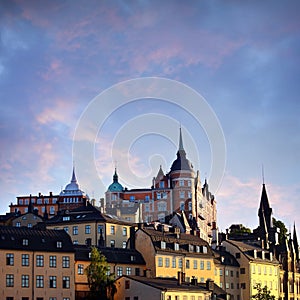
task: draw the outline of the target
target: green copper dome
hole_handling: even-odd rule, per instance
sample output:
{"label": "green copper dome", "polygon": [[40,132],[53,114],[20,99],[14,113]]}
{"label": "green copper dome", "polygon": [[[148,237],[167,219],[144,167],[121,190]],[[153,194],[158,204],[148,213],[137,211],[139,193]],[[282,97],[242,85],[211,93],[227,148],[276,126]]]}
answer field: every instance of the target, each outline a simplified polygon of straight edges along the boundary
{"label": "green copper dome", "polygon": [[118,181],[118,177],[116,169],[115,168],[115,172],[113,178],[113,183],[109,185],[108,190],[108,191],[113,192],[121,192],[123,191],[123,187]]}

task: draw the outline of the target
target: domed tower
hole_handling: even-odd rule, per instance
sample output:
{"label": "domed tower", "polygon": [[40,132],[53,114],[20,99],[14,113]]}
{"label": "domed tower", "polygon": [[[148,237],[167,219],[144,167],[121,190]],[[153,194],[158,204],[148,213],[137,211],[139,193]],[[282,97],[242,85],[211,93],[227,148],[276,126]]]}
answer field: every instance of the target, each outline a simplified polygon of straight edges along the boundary
{"label": "domed tower", "polygon": [[119,204],[121,196],[123,193],[124,188],[123,187],[118,181],[118,177],[117,170],[115,167],[115,172],[113,176],[113,181],[109,186],[106,193],[106,208],[111,208]]}
{"label": "domed tower", "polygon": [[173,204],[174,210],[183,210],[189,212],[189,218],[196,217],[195,189],[195,173],[191,162],[187,159],[183,144],[182,132],[180,127],[179,138],[179,147],[177,153],[177,157],[172,164],[169,174],[171,188],[173,189]]}
{"label": "domed tower", "polygon": [[58,202],[59,206],[59,210],[73,209],[83,205],[86,205],[87,201],[89,198],[85,193],[85,192],[80,189],[75,173],[75,168],[73,167],[72,177],[70,183],[66,185],[65,189],[61,191]]}

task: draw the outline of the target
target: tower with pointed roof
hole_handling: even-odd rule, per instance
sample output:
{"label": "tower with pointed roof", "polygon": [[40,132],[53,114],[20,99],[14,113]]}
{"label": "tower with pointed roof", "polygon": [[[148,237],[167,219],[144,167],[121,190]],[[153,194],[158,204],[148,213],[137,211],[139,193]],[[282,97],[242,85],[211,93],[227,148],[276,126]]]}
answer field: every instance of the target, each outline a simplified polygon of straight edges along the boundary
{"label": "tower with pointed roof", "polygon": [[68,210],[76,208],[82,206],[83,204],[86,205],[89,198],[85,193],[85,192],[80,189],[76,176],[75,171],[75,167],[73,167],[71,181],[66,186],[64,190],[62,190],[59,196],[58,202],[58,206],[59,206],[58,210]]}
{"label": "tower with pointed roof", "polygon": [[209,192],[209,188],[207,183],[202,187],[199,171],[195,171],[192,164],[187,157],[183,141],[183,137],[181,127],[179,130],[179,139],[178,148],[175,159],[171,165],[169,172],[165,173],[160,165],[157,175],[153,179],[151,188],[129,189],[125,188],[119,183],[116,169],[113,177],[113,181],[109,186],[105,195],[106,201],[106,210],[112,212],[115,205],[120,207],[133,208],[138,205],[141,205],[141,212],[140,221],[147,222],[157,221],[164,222],[169,219],[174,212],[184,214],[184,218],[188,220],[193,233],[198,235],[206,241],[211,241],[213,227],[216,226],[216,203],[213,195]]}

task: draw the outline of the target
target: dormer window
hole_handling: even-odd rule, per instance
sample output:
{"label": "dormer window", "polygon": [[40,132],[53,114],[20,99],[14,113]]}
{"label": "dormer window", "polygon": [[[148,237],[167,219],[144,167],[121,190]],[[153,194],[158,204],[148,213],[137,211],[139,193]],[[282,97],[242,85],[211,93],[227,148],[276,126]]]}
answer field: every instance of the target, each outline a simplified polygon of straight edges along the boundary
{"label": "dormer window", "polygon": [[57,241],[57,248],[62,248],[62,242],[61,241]]}
{"label": "dormer window", "polygon": [[161,249],[166,249],[166,242],[162,241],[161,242]]}
{"label": "dormer window", "polygon": [[23,239],[22,244],[24,246],[28,246],[28,239]]}
{"label": "dormer window", "polygon": [[64,216],[63,219],[63,221],[70,221],[70,216]]}
{"label": "dormer window", "polygon": [[264,261],[265,257],[265,253],[266,252],[262,251],[262,258]]}
{"label": "dormer window", "polygon": [[198,246],[196,246],[196,252],[199,253],[200,251],[200,247]]}
{"label": "dormer window", "polygon": [[193,252],[194,250],[194,246],[190,244],[189,245],[189,252]]}
{"label": "dormer window", "polygon": [[174,243],[174,250],[178,251],[179,249],[179,244],[178,243]]}
{"label": "dormer window", "polygon": [[254,251],[253,255],[256,260],[257,257],[257,250],[255,248]]}
{"label": "dormer window", "polygon": [[270,259],[272,262],[273,258],[273,255],[270,251]]}
{"label": "dormer window", "polygon": [[202,253],[207,254],[207,247],[206,246],[202,246]]}

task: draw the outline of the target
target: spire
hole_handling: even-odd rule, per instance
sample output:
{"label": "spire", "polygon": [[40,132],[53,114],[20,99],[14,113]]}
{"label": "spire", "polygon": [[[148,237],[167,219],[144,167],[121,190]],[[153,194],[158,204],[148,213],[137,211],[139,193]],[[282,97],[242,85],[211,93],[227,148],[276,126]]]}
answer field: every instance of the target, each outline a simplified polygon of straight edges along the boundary
{"label": "spire", "polygon": [[77,181],[75,173],[75,166],[73,166],[73,169],[71,182],[77,183]]}
{"label": "spire", "polygon": [[115,172],[113,176],[113,182],[118,183],[118,177],[117,173],[117,169],[115,166]]}
{"label": "spire", "polygon": [[261,228],[265,228],[265,224],[266,222],[266,227],[268,232],[269,232],[271,227],[273,227],[272,222],[272,208],[270,207],[268,198],[265,185],[263,182],[262,192],[261,196],[260,205],[258,213],[259,219],[259,223]]}
{"label": "spire", "polygon": [[293,241],[294,247],[296,254],[296,259],[298,263],[299,260],[299,245],[298,243],[296,229],[295,223],[294,221],[293,234]]}
{"label": "spire", "polygon": [[179,147],[178,151],[184,151],[183,143],[182,134],[181,127],[180,127],[179,142]]}

